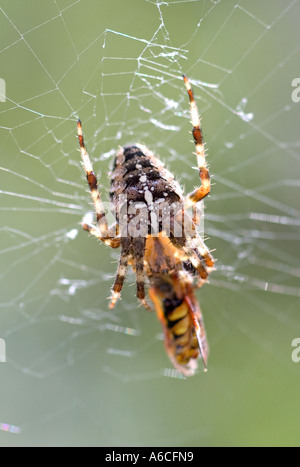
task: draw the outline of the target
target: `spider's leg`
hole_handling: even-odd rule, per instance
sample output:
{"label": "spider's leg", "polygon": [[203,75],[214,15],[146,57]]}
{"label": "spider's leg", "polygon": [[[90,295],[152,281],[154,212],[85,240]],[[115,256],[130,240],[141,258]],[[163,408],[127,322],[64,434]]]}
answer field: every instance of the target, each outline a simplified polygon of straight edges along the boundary
{"label": "spider's leg", "polygon": [[[189,247],[183,247],[182,249],[178,251],[178,256],[182,262],[183,263],[187,261],[189,261],[193,267],[198,273],[201,279],[202,280],[206,280],[209,274],[209,272],[205,259],[200,253],[197,248]],[[200,283],[202,283],[201,280]]]}
{"label": "spider's leg", "polygon": [[[204,280],[207,276],[207,268],[211,268],[214,264],[214,260],[208,249],[199,235],[193,219],[192,220],[185,210],[179,210],[176,214],[173,222],[171,225],[170,240],[178,249],[177,253],[181,261],[189,260]],[[178,235],[174,235],[176,231]]]}
{"label": "spider's leg", "polygon": [[96,213],[97,226],[93,226],[86,224],[83,225],[84,229],[88,231],[93,235],[94,235],[108,245],[112,247],[112,240],[116,236],[114,231],[108,228],[108,225],[105,212],[99,191],[97,178],[93,170],[93,167],[85,146],[84,141],[81,122],[82,121],[78,120],[77,125],[77,132],[80,148],[83,167],[85,171],[90,190]]}
{"label": "spider's leg", "polygon": [[[194,98],[193,92],[191,86],[187,77],[183,75],[184,82],[189,96],[190,104],[191,122],[193,126],[193,131],[192,131],[196,148],[197,165],[199,170],[199,174],[201,182],[201,186],[188,195],[186,199],[186,206],[189,207],[200,201],[209,194],[210,190],[210,175],[206,163],[205,152],[202,133],[200,125],[200,119],[196,104]],[[195,213],[194,215],[196,220]]]}
{"label": "spider's leg", "polygon": [[[207,279],[211,269],[214,264],[213,258],[208,250],[199,237],[196,241],[191,240],[191,243],[183,245],[177,249],[176,255],[179,260],[183,263],[189,261],[198,273],[201,279],[199,283],[201,284],[203,280]],[[201,244],[199,245],[197,244],[197,240],[200,240]],[[178,243],[176,246],[178,247]]]}
{"label": "spider's leg", "polygon": [[181,270],[180,263],[183,263],[189,261],[198,273],[202,280],[207,279],[209,273],[207,268],[211,266],[207,264],[206,259],[200,252],[199,250],[193,243],[188,245],[180,239],[176,239],[176,243],[174,238],[170,238],[171,242],[176,246],[177,250],[175,254],[180,262],[176,264],[177,270]]}
{"label": "spider's leg", "polygon": [[112,290],[112,294],[110,298],[110,303],[109,308],[113,308],[120,296],[121,291],[123,287],[124,281],[129,260],[131,256],[130,252],[131,252],[131,237],[123,237],[121,240],[121,254],[119,260],[117,272]]}
{"label": "spider's leg", "polygon": [[135,261],[136,285],[136,291],[137,297],[146,309],[151,309],[147,302],[145,298],[145,282],[144,259],[145,251],[146,237],[138,237],[133,240],[133,254]]}
{"label": "spider's leg", "polygon": [[[107,237],[103,237],[103,235],[101,231],[97,225],[90,224],[86,223],[82,223],[82,225],[83,229],[90,233],[92,235],[104,242],[106,245],[112,248],[116,248],[120,247],[120,237],[116,236],[110,235]],[[113,232],[115,227],[113,225],[108,232],[108,234],[109,234]]]}
{"label": "spider's leg", "polygon": [[[190,237],[186,247],[184,248],[187,252],[191,251],[191,255],[196,258],[196,263],[200,261],[203,266],[204,264],[206,269],[208,268],[210,269],[214,267],[215,261],[212,255],[207,247],[196,229],[195,229],[192,236]],[[197,270],[199,268],[191,261],[194,266]],[[200,270],[203,267],[201,265]],[[201,278],[203,276],[200,274]]]}
{"label": "spider's leg", "polygon": [[214,265],[214,260],[211,254],[206,246],[196,231],[194,236],[189,238],[185,245],[183,245],[181,251],[184,252],[187,258],[198,272],[201,279],[206,279]]}

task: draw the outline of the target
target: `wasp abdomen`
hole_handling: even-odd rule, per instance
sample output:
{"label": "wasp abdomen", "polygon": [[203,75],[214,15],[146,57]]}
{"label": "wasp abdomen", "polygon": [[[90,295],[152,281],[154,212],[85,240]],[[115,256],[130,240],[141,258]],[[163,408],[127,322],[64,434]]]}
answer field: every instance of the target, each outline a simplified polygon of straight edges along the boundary
{"label": "wasp abdomen", "polygon": [[184,300],[175,298],[171,299],[167,299],[163,300],[163,308],[166,321],[167,327],[172,336],[171,339],[175,350],[174,355],[179,364],[185,364],[189,362],[191,358],[197,358],[199,351],[197,340],[194,330],[194,326],[190,315],[188,307]]}

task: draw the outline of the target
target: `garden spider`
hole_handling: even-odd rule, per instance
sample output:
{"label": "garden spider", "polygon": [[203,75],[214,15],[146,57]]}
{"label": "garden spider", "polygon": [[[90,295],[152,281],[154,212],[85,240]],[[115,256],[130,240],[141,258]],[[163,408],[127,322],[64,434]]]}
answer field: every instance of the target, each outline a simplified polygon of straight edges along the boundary
{"label": "garden spider", "polygon": [[[184,198],[182,190],[172,175],[147,147],[139,144],[120,147],[117,152],[111,174],[110,198],[114,209],[115,225],[109,227],[98,187],[98,182],[84,143],[81,121],[76,124],[83,166],[89,186],[96,213],[96,224],[84,223],[82,228],[112,248],[121,247],[120,258],[110,300],[110,308],[114,307],[121,293],[128,265],[132,266],[136,275],[136,296],[146,308],[150,308],[146,300],[145,289],[146,278],[150,286],[149,295],[164,329],[166,351],[175,367],[185,375],[194,374],[197,364],[196,360],[200,354],[206,369],[208,348],[200,309],[194,294],[194,289],[200,287],[207,278],[214,265],[213,257],[198,234],[197,227],[198,220],[195,207],[210,191],[210,175],[207,167],[199,115],[189,81],[185,75],[183,77],[190,102],[191,121],[201,185]],[[186,213],[189,207],[193,207],[193,218]]]}

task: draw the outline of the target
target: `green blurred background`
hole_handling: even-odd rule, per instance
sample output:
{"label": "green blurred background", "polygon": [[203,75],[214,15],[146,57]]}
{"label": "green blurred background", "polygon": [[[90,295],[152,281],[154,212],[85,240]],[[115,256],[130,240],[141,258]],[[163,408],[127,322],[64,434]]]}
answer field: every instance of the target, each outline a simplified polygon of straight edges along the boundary
{"label": "green blurred background", "polygon": [[[46,2],[14,0],[0,0],[0,76],[6,83],[6,102],[0,102],[0,252],[1,256],[0,337],[6,341],[6,363],[0,363],[0,445],[202,446],[225,445],[300,445],[300,363],[292,362],[292,339],[300,337],[299,146],[300,103],[292,102],[292,80],[300,75],[300,2],[280,0],[167,1],[127,0],[55,0]],[[180,75],[184,72],[191,78],[201,116],[213,184],[211,196],[205,203],[205,234],[218,262],[210,281],[198,293],[210,345],[209,371],[185,380],[176,377],[164,352],[160,326],[154,314],[139,307],[135,298],[133,274],[129,274],[121,301],[113,311],[108,311],[107,302],[118,256],[82,231],[79,224],[87,211],[93,210],[81,167],[76,134],[76,118],[83,120],[86,142],[106,195],[109,184],[108,171],[117,145],[138,141],[155,150],[188,190],[199,183],[190,133],[188,101]]]}

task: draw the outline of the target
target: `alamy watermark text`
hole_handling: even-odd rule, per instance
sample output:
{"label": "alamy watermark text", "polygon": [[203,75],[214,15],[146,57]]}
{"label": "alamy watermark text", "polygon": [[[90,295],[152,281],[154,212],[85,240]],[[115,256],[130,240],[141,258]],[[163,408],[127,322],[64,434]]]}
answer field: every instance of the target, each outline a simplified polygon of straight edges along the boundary
{"label": "alamy watermark text", "polygon": [[295,363],[299,363],[300,361],[300,338],[294,338],[291,344],[293,348],[294,346],[295,348],[292,352],[291,357],[293,362]]}
{"label": "alamy watermark text", "polygon": [[6,347],[5,340],[1,338],[0,339],[0,363],[2,363],[6,362]]}
{"label": "alamy watermark text", "polygon": [[299,103],[300,101],[300,78],[294,78],[291,84],[292,87],[295,88],[292,92],[291,97],[293,102],[295,103]]}
{"label": "alamy watermark text", "polygon": [[0,78],[0,102],[5,102],[6,100],[6,84],[4,79]]}

